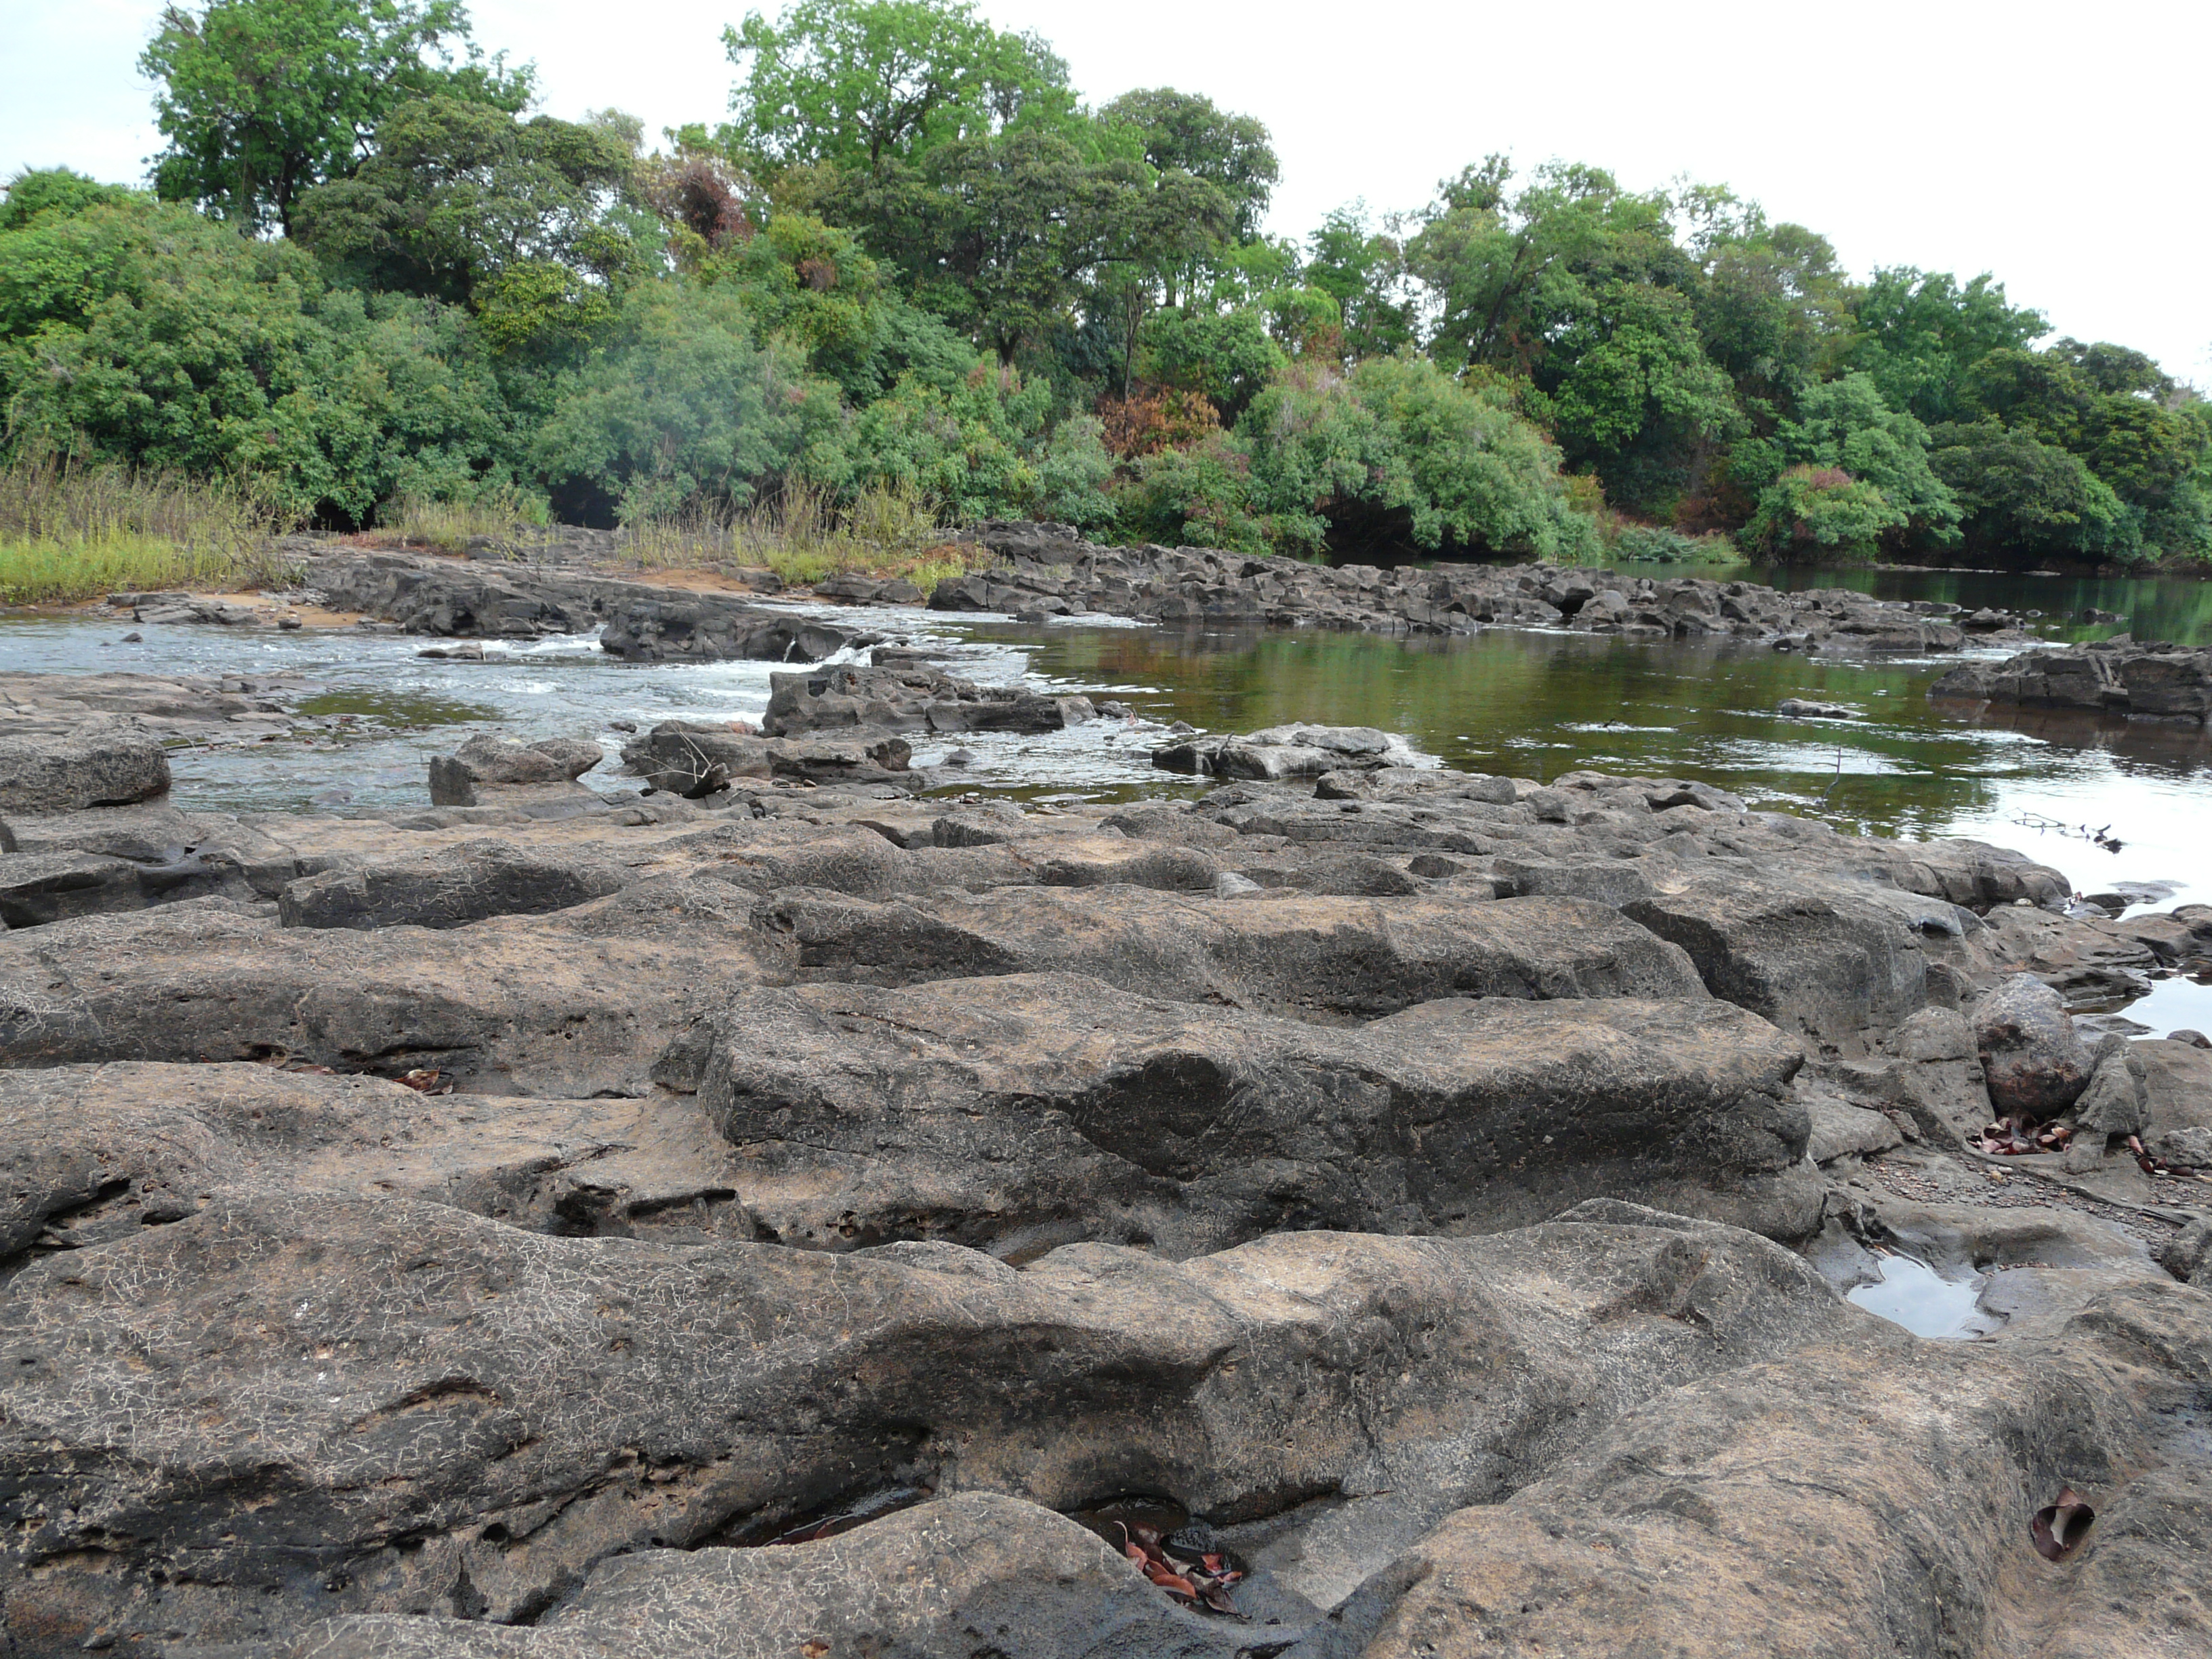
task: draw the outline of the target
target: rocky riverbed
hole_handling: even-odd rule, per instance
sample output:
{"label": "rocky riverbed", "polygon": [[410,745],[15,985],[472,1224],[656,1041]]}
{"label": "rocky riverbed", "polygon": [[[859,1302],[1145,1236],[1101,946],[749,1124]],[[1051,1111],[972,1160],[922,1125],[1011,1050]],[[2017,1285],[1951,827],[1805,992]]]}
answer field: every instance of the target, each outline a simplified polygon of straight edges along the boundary
{"label": "rocky riverbed", "polygon": [[[846,574],[826,579],[809,596],[851,606],[921,605],[942,612],[998,614],[1030,621],[1092,616],[1173,625],[1322,628],[1401,636],[1466,635],[1490,624],[1554,627],[1639,639],[1737,639],[1807,653],[1921,656],[1990,641],[2027,643],[2022,617],[1943,602],[1882,600],[1838,587],[1787,593],[1752,582],[1534,566],[1332,567],[1195,548],[1098,546],[1063,525],[988,521],[961,534],[983,556],[980,570],[940,581],[927,595],[902,579]],[[467,557],[303,539],[287,545],[302,586],[264,605],[171,593],[114,595],[109,609],[137,619],[273,628],[296,625],[299,605],[434,638],[526,640],[596,630],[603,650],[629,662],[700,662],[742,659],[808,663],[878,641],[881,634],[761,605],[789,591],[768,570],[736,571],[709,584],[664,582],[607,568],[611,547],[590,537],[521,549],[477,548]]]}
{"label": "rocky riverbed", "polygon": [[[1854,837],[1697,782],[1572,772],[1548,781],[1412,767],[1389,733],[1302,725],[1164,741],[1153,758],[1180,796],[1053,807],[940,788],[912,759],[924,733],[1054,729],[1107,713],[1093,700],[984,686],[890,650],[778,678],[758,731],[665,720],[605,763],[596,744],[480,735],[431,764],[416,807],[346,817],[205,811],[169,789],[162,721],[230,722],[258,690],[16,676],[5,695],[36,715],[0,738],[0,1632],[12,1659],[93,1651],[188,1656],[1054,1655],[1400,1656],[1494,1652],[2199,1654],[2212,1636],[2210,1423],[2212,1048],[2101,1035],[2069,1015],[2167,972],[2212,967],[2212,908],[2074,915],[2057,872],[1980,842]],[[1929,1340],[1854,1304],[1902,1262],[1968,1302],[1978,1340]],[[635,787],[584,787],[608,763]]]}

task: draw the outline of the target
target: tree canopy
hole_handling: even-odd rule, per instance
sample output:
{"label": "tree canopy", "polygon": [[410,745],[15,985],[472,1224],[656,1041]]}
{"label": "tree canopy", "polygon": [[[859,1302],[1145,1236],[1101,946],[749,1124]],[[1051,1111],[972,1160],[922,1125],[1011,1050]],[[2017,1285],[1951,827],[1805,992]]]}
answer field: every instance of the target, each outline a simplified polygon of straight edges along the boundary
{"label": "tree canopy", "polygon": [[364,522],[402,492],[522,491],[595,519],[732,509],[796,482],[836,497],[896,481],[957,514],[1042,512],[1109,533],[1368,556],[1586,550],[1605,541],[1720,532],[1769,557],[2212,562],[2212,407],[2140,350],[2063,337],[1993,276],[1891,267],[1855,277],[1825,238],[1713,183],[1634,189],[1600,166],[1487,155],[1442,179],[1426,205],[1396,212],[1347,202],[1300,234],[1270,222],[1281,165],[1266,125],[1180,85],[1136,88],[1093,107],[1047,41],[995,27],[972,0],[798,0],[726,29],[730,106],[647,143],[636,121],[611,110],[568,120],[532,110],[533,73],[479,50],[461,0],[197,0],[168,7],[143,57],[165,143],[144,192],[57,168],[19,176],[0,202],[0,441],[252,478],[331,521]]}

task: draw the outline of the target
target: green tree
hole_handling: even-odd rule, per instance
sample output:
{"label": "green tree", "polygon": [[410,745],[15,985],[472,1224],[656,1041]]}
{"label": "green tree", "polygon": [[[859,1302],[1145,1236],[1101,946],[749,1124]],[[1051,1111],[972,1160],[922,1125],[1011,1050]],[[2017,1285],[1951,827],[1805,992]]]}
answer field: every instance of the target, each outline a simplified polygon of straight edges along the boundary
{"label": "green tree", "polygon": [[360,523],[396,490],[451,492],[515,477],[512,415],[461,311],[406,295],[374,296],[326,289],[313,259],[290,243],[249,240],[184,207],[137,198],[67,214],[47,211],[0,235],[0,404],[12,440],[45,443],[81,455],[206,476],[222,472],[253,479],[293,509]]}
{"label": "green tree", "polygon": [[863,228],[872,246],[908,276],[918,301],[969,331],[979,345],[1010,365],[1024,347],[1073,326],[1073,307],[1085,288],[1115,270],[1142,273],[1222,240],[1232,214],[1218,189],[1185,173],[1158,173],[1139,159],[1091,160],[1081,146],[1054,131],[1032,130],[939,144],[915,168],[894,162],[854,177],[836,204],[838,217]]}
{"label": "green tree", "polygon": [[153,173],[163,199],[192,202],[252,234],[274,224],[289,234],[295,204],[314,185],[349,173],[365,155],[369,137],[394,106],[434,92],[517,112],[530,100],[532,71],[507,70],[501,57],[487,59],[468,41],[468,15],[460,0],[208,0],[200,12],[171,5],[139,61],[143,73],[163,82],[156,100],[156,125],[168,143]]}
{"label": "green tree", "polygon": [[1054,123],[1074,110],[1065,64],[1034,37],[996,31],[964,0],[798,0],[773,23],[756,11],[723,35],[731,60],[746,71],[732,96],[732,118],[716,135],[728,152],[769,173],[808,165],[874,168],[890,160],[912,163],[942,143],[1000,133],[1024,121]]}
{"label": "green tree", "polygon": [[742,506],[795,465],[810,444],[838,428],[836,391],[807,376],[795,350],[775,342],[763,343],[735,292],[677,284],[655,284],[627,297],[613,337],[581,365],[557,377],[548,416],[531,441],[532,461],[559,501],[627,521],[668,514],[693,505]]}
{"label": "green tree", "polygon": [[1269,332],[1267,317],[1252,309],[1238,309],[1220,313],[1164,310],[1154,313],[1143,325],[1142,342],[1148,380],[1167,387],[1202,393],[1213,402],[1226,423],[1232,422],[1269,380],[1286,368],[1289,359]]}
{"label": "green tree", "polygon": [[1984,272],[1961,287],[1950,275],[1901,267],[1879,270],[1858,295],[1852,314],[1858,337],[1844,365],[1870,374],[1889,408],[1907,410],[1929,425],[1963,417],[1962,390],[1968,372],[1990,352],[2023,346],[2046,331],[2045,319],[2037,312],[2013,307],[2007,301],[2003,286]]}
{"label": "green tree", "polygon": [[1239,243],[1256,239],[1280,172],[1267,127],[1256,118],[1223,112],[1207,98],[1164,88],[1133,90],[1111,101],[1097,112],[1102,126],[1126,128],[1139,137],[1142,158],[1158,173],[1183,173],[1213,184],[1230,202],[1234,216],[1232,234]]}
{"label": "green tree", "polygon": [[1976,555],[2015,559],[2056,556],[2135,557],[2140,544],[2140,528],[2120,498],[2077,457],[2027,431],[1985,418],[1978,422],[1946,423],[1931,429],[1931,466],[1956,498],[1965,514],[1966,543]]}
{"label": "green tree", "polygon": [[908,375],[886,396],[852,416],[833,442],[824,439],[811,447],[803,464],[807,476],[849,493],[878,483],[902,485],[924,492],[962,520],[989,516],[1042,518],[1088,527],[1110,522],[1115,509],[1103,488],[1114,469],[1095,418],[1082,415],[1054,421],[1050,386],[985,364],[948,389]]}
{"label": "green tree", "polygon": [[708,257],[696,270],[698,281],[732,287],[764,334],[784,337],[805,352],[811,372],[833,380],[855,406],[872,402],[908,374],[943,391],[963,381],[978,361],[975,348],[939,319],[911,304],[889,271],[863,249],[855,233],[803,213],[775,212],[759,232]]}
{"label": "green tree", "polygon": [[1395,352],[1417,342],[1417,309],[1405,286],[1407,267],[1403,248],[1395,236],[1372,229],[1364,203],[1355,203],[1332,211],[1309,238],[1301,277],[1304,285],[1329,295],[1337,304],[1344,353],[1353,359]]}
{"label": "green tree", "polygon": [[454,302],[469,302],[504,273],[535,261],[604,281],[638,268],[644,252],[614,212],[635,161],[631,136],[613,122],[574,124],[541,115],[525,121],[500,108],[434,94],[400,105],[387,113],[374,136],[372,152],[351,176],[322,185],[301,198],[295,210],[298,238],[367,289],[420,293]]}
{"label": "green tree", "polygon": [[1454,380],[1427,359],[1410,354],[1364,359],[1346,373],[1316,362],[1295,367],[1255,400],[1236,430],[1250,459],[1251,509],[1291,544],[1437,550],[1449,547],[1553,557],[1588,545],[1591,521],[1569,507],[1556,449],[1512,410],[1505,394],[1487,382]]}
{"label": "green tree", "polygon": [[66,216],[98,205],[129,203],[134,193],[126,188],[102,184],[68,168],[48,169],[25,169],[7,184],[4,201],[0,201],[0,232],[21,228],[40,213],[52,212]]}
{"label": "green tree", "polygon": [[[1495,155],[1446,183],[1406,251],[1410,270],[1433,292],[1437,314],[1431,349],[1442,361],[1527,378],[1533,388],[1525,406],[1557,436],[1570,467],[1595,471],[1615,501],[1663,513],[1743,425],[1730,377],[1708,356],[1696,309],[1703,273],[1697,257],[1677,240],[1674,202],[1664,192],[1628,192],[1601,169],[1553,162],[1540,167],[1516,191],[1507,159]],[[1723,191],[1690,192],[1700,242],[1742,239],[1749,216]]]}
{"label": "green tree", "polygon": [[[1911,532],[1938,544],[1956,541],[1961,513],[1953,494],[1929,466],[1928,430],[1909,413],[1887,408],[1869,374],[1856,373],[1805,389],[1799,399],[1799,419],[1782,423],[1771,442],[1739,445],[1733,470],[1738,482],[1751,490],[1763,490],[1753,540],[1776,551],[1778,532],[1795,538],[1796,525],[1833,519],[1840,499],[1831,484],[1814,490],[1800,481],[1785,481],[1784,469],[1821,475],[1839,470],[1851,481],[1877,492],[1887,512],[1882,532]],[[1815,531],[1810,538],[1827,548],[1839,545],[1838,536]],[[1802,509],[1806,501],[1817,501],[1820,510],[1809,519]]]}
{"label": "green tree", "polygon": [[1907,519],[1873,483],[1856,479],[1841,468],[1796,465],[1786,470],[1761,495],[1757,512],[1741,537],[1747,546],[1774,556],[1871,560],[1875,555],[1878,538],[1902,528]]}

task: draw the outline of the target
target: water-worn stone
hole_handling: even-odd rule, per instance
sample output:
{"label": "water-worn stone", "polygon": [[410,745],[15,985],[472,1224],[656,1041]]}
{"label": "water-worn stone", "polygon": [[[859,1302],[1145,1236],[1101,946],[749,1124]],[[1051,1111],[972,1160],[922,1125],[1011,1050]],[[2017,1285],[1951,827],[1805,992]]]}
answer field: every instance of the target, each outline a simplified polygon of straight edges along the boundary
{"label": "water-worn stone", "polygon": [[502,916],[452,929],[279,927],[274,919],[187,902],[125,915],[81,918],[0,935],[0,1066],[27,1066],[108,1060],[222,1061],[280,1055],[340,1068],[393,1073],[428,1066],[479,1092],[562,1097],[650,1093],[652,1060],[706,1010],[763,978],[749,896],[718,882],[653,881],[550,916]]}
{"label": "water-worn stone", "polygon": [[927,665],[870,666],[839,665],[805,673],[772,674],[770,700],[761,723],[762,732],[769,738],[841,731],[1037,733],[1064,729],[1097,717],[1088,697],[1042,696],[1025,687],[983,687]]}
{"label": "water-worn stone", "polygon": [[264,1064],[120,1063],[0,1073],[0,1266],[31,1248],[81,1250],[135,1237],[139,1228],[185,1219],[224,1194],[314,1192],[430,1200],[532,1230],[563,1234],[702,1242],[751,1237],[730,1151],[695,1103],[676,1100],[544,1101],[453,1094],[430,1096],[383,1079],[283,1071]]}
{"label": "water-worn stone", "polygon": [[1705,991],[1688,957],[1605,905],[1571,898],[1516,899],[1477,905],[1431,897],[1367,900],[1290,894],[1231,902],[1121,886],[1081,890],[1040,887],[878,904],[824,894],[776,894],[763,901],[757,920],[796,979],[892,985],[1019,972],[1085,973],[1128,990],[1184,1001],[1210,1001],[1321,1022],[1364,1020],[1440,998],[1457,996],[1701,998]]}
{"label": "water-worn stone", "polygon": [[2127,1038],[2116,1036],[2106,1037],[2095,1049],[2088,1083],[2073,1103],[2077,1130],[2111,1136],[2141,1136],[2151,1129],[2151,1114],[2145,1063]]}
{"label": "water-worn stone", "polygon": [[914,792],[927,787],[929,778],[909,769],[912,746],[902,738],[865,731],[846,738],[766,738],[723,725],[669,720],[623,745],[624,769],[644,779],[650,787],[697,799],[708,799],[743,780],[787,780],[818,785],[884,785]]}
{"label": "water-worn stone", "polygon": [[604,862],[534,855],[503,841],[485,838],[403,859],[382,860],[326,872],[288,883],[279,896],[279,919],[288,927],[369,929],[402,925],[449,929],[495,915],[538,914],[563,909],[612,893],[626,884],[625,873]]}
{"label": "water-worn stone", "polygon": [[1925,1006],[1929,999],[1926,961],[1912,934],[1894,911],[1871,896],[1735,873],[1698,880],[1678,890],[1628,901],[1622,913],[1687,951],[1712,994],[1758,1012],[1782,1027],[1831,1044],[1857,1045],[1867,1030],[1897,1025]]}
{"label": "water-worn stone", "polygon": [[702,662],[742,659],[810,663],[882,635],[860,635],[815,620],[746,605],[729,596],[672,591],[611,605],[599,641],[601,650],[628,662]]}
{"label": "water-worn stone", "polygon": [[2141,644],[2124,636],[2087,645],[2036,648],[2000,661],[1967,663],[1947,673],[1930,688],[1930,696],[2088,709],[2202,725],[2212,717],[2212,648],[2179,647],[2168,643]]}
{"label": "water-worn stone", "polygon": [[434,805],[472,806],[487,804],[496,792],[508,789],[570,787],[581,774],[598,766],[605,756],[598,744],[586,739],[551,738],[525,744],[482,732],[465,741],[454,755],[433,757],[428,763],[430,799]]}
{"label": "water-worn stone", "polygon": [[1970,1018],[1978,1053],[1984,1066],[1990,1099],[2000,1115],[2022,1114],[2033,1120],[2049,1119],[2071,1106],[2088,1085],[2094,1061],[2056,992],[2031,975],[2015,975],[2001,981],[1972,1005]]}
{"label": "water-worn stone", "polygon": [[135,718],[86,720],[67,732],[47,735],[16,732],[0,735],[0,812],[27,817],[136,803],[167,794],[171,781],[167,759],[160,741]]}
{"label": "water-worn stone", "polygon": [[1018,1498],[975,1492],[929,1502],[830,1539],[775,1548],[648,1550],[604,1562],[572,1601],[535,1627],[522,1629],[394,1615],[358,1615],[319,1626],[289,1650],[299,1659],[602,1659],[680,1651],[698,1659],[763,1659],[819,1653],[912,1656],[963,1659],[1018,1653],[1028,1659],[1232,1659],[1252,1650],[1242,1622],[1188,1611],[1155,1589],[1117,1549],[1073,1520]]}
{"label": "water-worn stone", "polygon": [[1340,770],[1409,765],[1413,753],[1377,728],[1294,724],[1240,735],[1198,737],[1167,745],[1153,752],[1152,765],[1169,771],[1231,779],[1275,781],[1321,776]]}
{"label": "water-worn stone", "polygon": [[[1370,1582],[1301,1653],[1379,1659],[1451,1659],[1495,1652],[1680,1656],[1945,1653],[1980,1659],[2023,1652],[2179,1656],[2203,1646],[2212,1558],[2194,1545],[2212,1505],[2191,1437],[2203,1431],[2192,1396],[2212,1351],[2212,1298],[2187,1287],[2148,1281],[2100,1297],[2040,1348],[1917,1342],[1907,1357],[1851,1346],[1803,1348],[1786,1360],[1692,1383],[1626,1415],[1563,1468],[1496,1505],[1463,1510]],[[2029,1548],[2028,1518],[2070,1484],[2095,1507],[2094,1528],[2071,1560],[2046,1564]]]}
{"label": "water-worn stone", "polygon": [[0,1620],[22,1658],[270,1640],[326,1615],[455,1612],[499,1622],[533,1618],[619,1553],[761,1537],[894,1486],[1000,1492],[1064,1510],[1129,1492],[1164,1493],[1218,1523],[1271,1514],[1328,1492],[1393,1519],[1316,1553],[1354,1583],[1443,1514],[1518,1487],[1632,1404],[1687,1380],[1869,1326],[1802,1262],[1753,1235],[1634,1212],[1465,1241],[1291,1233],[1182,1265],[1102,1245],[1072,1246],[1020,1272],[951,1246],[902,1247],[879,1259],[744,1244],[695,1247],[544,1236],[411,1199],[219,1194],[195,1215],[96,1249],[33,1261],[0,1290],[8,1363],[0,1376]]}
{"label": "water-worn stone", "polygon": [[13,928],[37,926],[68,917],[138,908],[145,902],[137,866],[123,859],[77,852],[0,854],[0,926]]}
{"label": "water-worn stone", "polygon": [[1787,1237],[1818,1226],[1819,1193],[1783,1178],[1805,1153],[1808,1127],[1785,1088],[1802,1060],[1795,1043],[1756,1017],[1719,1003],[1642,1000],[1431,1002],[1349,1031],[1141,997],[1074,975],[1018,975],[888,990],[836,984],[749,993],[714,1016],[700,1098],[752,1172],[744,1189],[762,1224],[784,1242],[836,1249],[927,1237],[1014,1255],[1079,1238],[1139,1243],[1181,1257],[1289,1227],[1460,1233],[1523,1224],[1590,1197],[1636,1195]]}

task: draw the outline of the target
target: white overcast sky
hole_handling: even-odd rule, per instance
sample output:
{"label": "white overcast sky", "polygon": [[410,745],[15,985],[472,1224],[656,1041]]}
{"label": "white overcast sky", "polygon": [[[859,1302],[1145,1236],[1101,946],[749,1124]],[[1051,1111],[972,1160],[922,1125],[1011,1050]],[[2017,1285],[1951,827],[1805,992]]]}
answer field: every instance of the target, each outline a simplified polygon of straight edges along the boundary
{"label": "white overcast sky", "polygon": [[[1584,0],[1574,6],[1285,0],[982,0],[995,24],[1042,33],[1070,63],[1075,84],[1096,104],[1135,86],[1175,85],[1267,122],[1284,166],[1271,228],[1300,236],[1333,207],[1360,197],[1379,210],[1419,206],[1442,177],[1495,149],[1528,164],[1556,155],[1607,166],[1632,187],[1657,185],[1681,173],[1723,184],[1828,235],[1855,273],[1887,264],[1998,276],[2014,301],[2045,310],[2056,331],[2134,344],[2201,386],[2212,382],[2212,213],[2207,213],[2205,83],[2212,52],[2212,7],[2201,0],[2103,0],[2102,4],[1898,0],[1817,6],[1766,0]],[[155,0],[0,0],[0,179],[24,167],[65,163],[108,179],[137,181],[157,144],[135,61],[161,9]],[[732,76],[718,37],[745,9],[716,0],[474,0],[477,40],[538,64],[545,109],[559,116],[613,105],[643,118],[648,131],[723,113]]]}

